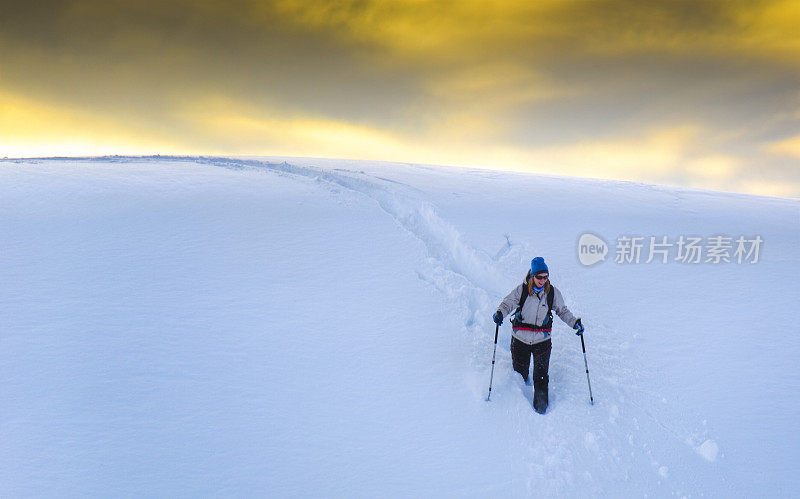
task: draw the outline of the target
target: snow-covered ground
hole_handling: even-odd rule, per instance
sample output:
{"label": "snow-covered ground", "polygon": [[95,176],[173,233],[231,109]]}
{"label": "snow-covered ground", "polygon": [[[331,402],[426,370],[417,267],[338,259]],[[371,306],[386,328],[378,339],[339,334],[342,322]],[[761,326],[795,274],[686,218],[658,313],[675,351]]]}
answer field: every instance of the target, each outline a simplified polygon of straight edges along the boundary
{"label": "snow-covered ground", "polygon": [[[0,496],[471,496],[790,496],[800,494],[800,378],[797,316],[800,238],[800,201],[617,182],[385,163],[302,159],[153,158],[0,160]],[[531,391],[511,369],[508,323],[501,328],[491,402],[486,402],[494,335],[491,316],[500,300],[522,279],[532,256],[546,258],[553,281],[574,313],[582,317],[595,404],[590,406],[580,340],[556,318],[550,369],[550,408],[545,416],[532,412]],[[684,263],[675,260],[646,263],[650,235],[674,243],[681,236],[762,238],[758,262]],[[577,241],[586,231],[602,237],[610,247],[606,261],[587,268],[578,261]],[[622,236],[646,237],[641,263],[615,263],[615,247]]]}

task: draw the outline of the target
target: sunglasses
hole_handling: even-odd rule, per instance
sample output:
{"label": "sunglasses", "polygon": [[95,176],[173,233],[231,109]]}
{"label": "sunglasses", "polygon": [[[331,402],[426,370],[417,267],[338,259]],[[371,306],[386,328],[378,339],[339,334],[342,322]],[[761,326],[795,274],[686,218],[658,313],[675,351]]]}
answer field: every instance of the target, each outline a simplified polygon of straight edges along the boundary
{"label": "sunglasses", "polygon": [[533,277],[538,280],[545,280],[549,278],[549,275],[534,275]]}

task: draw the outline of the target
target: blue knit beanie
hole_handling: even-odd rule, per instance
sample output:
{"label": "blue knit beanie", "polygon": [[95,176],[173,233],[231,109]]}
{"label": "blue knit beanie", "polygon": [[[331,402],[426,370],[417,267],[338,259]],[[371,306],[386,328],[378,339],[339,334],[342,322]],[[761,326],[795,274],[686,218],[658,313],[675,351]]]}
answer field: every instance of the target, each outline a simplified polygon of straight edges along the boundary
{"label": "blue knit beanie", "polygon": [[531,276],[535,275],[539,273],[546,272],[549,274],[549,270],[542,257],[535,257],[531,262]]}

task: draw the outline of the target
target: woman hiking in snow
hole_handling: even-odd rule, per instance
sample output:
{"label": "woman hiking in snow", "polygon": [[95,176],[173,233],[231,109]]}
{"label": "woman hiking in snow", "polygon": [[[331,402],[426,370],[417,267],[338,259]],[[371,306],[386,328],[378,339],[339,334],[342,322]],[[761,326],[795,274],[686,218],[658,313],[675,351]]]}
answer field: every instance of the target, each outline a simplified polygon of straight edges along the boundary
{"label": "woman hiking in snow", "polygon": [[534,394],[533,406],[536,412],[545,414],[548,403],[548,374],[551,349],[552,309],[567,324],[577,331],[576,335],[581,335],[584,331],[580,318],[576,318],[568,309],[559,290],[549,282],[549,270],[542,257],[536,257],[531,262],[531,269],[523,283],[514,288],[502,302],[493,317],[495,323],[501,325],[504,317],[515,309],[512,325],[512,334],[511,351],[514,370],[521,374],[528,384],[531,354],[534,360],[533,376]]}

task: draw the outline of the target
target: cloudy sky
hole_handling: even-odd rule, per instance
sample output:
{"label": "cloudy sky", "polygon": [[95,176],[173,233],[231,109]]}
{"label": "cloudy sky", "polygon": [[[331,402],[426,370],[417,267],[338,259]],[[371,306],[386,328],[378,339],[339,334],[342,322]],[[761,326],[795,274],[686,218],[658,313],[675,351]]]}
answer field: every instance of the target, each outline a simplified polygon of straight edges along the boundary
{"label": "cloudy sky", "polygon": [[274,0],[69,0],[0,1],[0,157],[118,154],[199,154],[312,156],[458,165],[680,185],[800,198],[800,1],[574,1]]}

